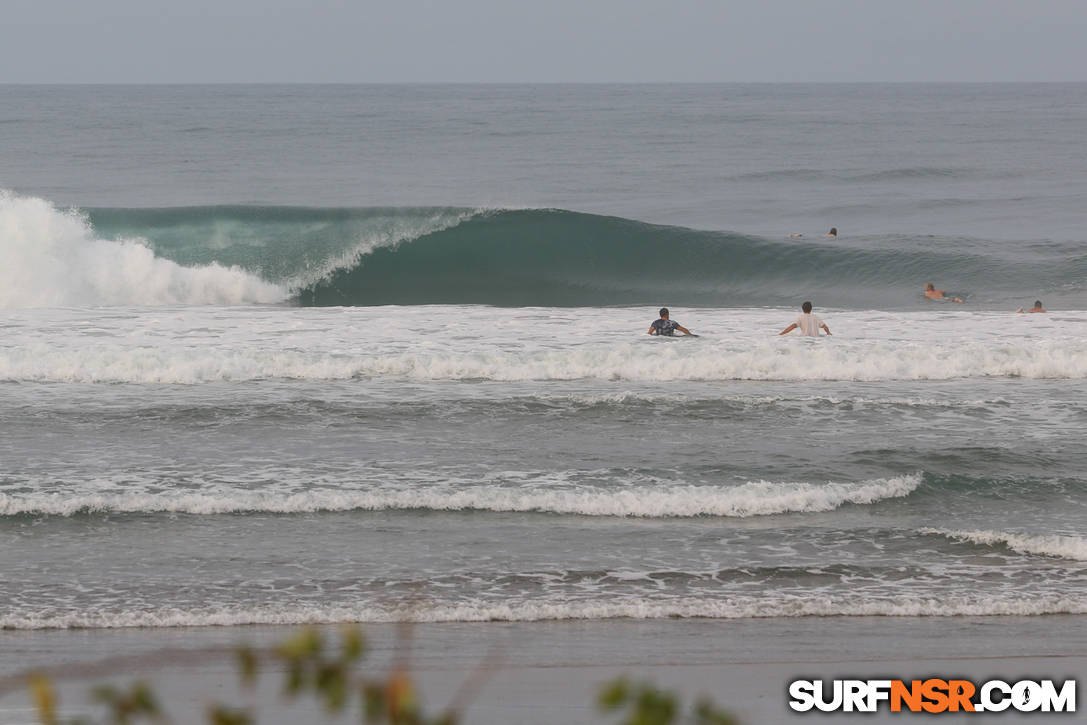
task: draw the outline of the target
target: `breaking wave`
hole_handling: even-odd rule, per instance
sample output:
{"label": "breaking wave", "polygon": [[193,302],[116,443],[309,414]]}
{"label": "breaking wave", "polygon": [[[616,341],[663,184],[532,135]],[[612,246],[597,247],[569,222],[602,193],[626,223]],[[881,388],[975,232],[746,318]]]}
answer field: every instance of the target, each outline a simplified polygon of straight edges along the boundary
{"label": "breaking wave", "polygon": [[772,239],[725,231],[698,230],[558,209],[485,210],[453,207],[328,208],[281,206],[224,206],[63,210],[44,200],[0,192],[0,248],[6,263],[0,274],[0,307],[269,303],[289,301],[306,305],[483,304],[502,306],[586,306],[660,304],[718,307],[794,306],[799,296],[818,298],[820,306],[869,309],[932,308],[920,295],[921,285],[936,274],[954,284],[953,292],[978,305],[1021,305],[1040,295],[1067,308],[1087,305],[1087,256],[1075,246],[1031,242],[1029,264],[1013,250],[994,248],[984,240],[962,238]]}
{"label": "breaking wave", "polygon": [[200,515],[234,513],[308,513],[324,511],[399,510],[526,512],[624,517],[692,517],[701,516],[744,517],[795,512],[827,512],[848,504],[866,505],[909,495],[921,484],[921,473],[906,476],[849,483],[820,483],[753,481],[736,486],[685,485],[660,480],[619,488],[579,484],[571,488],[566,480],[512,486],[520,477],[484,484],[448,479],[441,485],[417,485],[410,487],[381,485],[353,490],[334,489],[262,491],[217,490],[186,492],[158,492],[89,493],[77,491],[0,494],[0,515],[73,515],[89,513],[183,513]]}
{"label": "breaking wave", "polygon": [[85,216],[75,211],[61,211],[42,199],[19,197],[0,191],[0,254],[5,262],[0,267],[0,308],[41,307],[82,307],[106,305],[234,304],[283,302],[289,295],[286,289],[240,267],[212,260],[188,267],[156,254],[141,238],[104,239],[96,235]]}
{"label": "breaking wave", "polygon": [[1087,561],[1087,538],[1069,535],[1033,535],[984,530],[973,530],[969,531],[926,528],[919,533],[943,536],[953,540],[986,546],[1004,548],[1023,554],[1060,558],[1078,561]]}

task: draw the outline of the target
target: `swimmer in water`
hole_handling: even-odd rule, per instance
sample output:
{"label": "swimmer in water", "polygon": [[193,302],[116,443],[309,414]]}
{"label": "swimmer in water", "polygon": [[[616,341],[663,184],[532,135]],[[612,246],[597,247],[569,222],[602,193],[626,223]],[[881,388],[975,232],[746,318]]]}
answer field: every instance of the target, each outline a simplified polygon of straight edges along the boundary
{"label": "swimmer in water", "polygon": [[838,234],[836,227],[832,227],[829,231],[825,236],[828,237],[832,238],[836,238]]}
{"label": "swimmer in water", "polygon": [[936,290],[932,282],[926,284],[924,294],[925,298],[940,300],[947,300],[959,303],[963,303],[963,299],[959,297],[948,298],[945,290]]}
{"label": "swimmer in water", "polygon": [[[1037,300],[1034,304],[1034,307],[1030,309],[1025,311],[1027,313],[1045,313],[1046,311],[1041,301]],[[1024,313],[1024,309],[1020,307],[1016,312],[1020,314]]]}

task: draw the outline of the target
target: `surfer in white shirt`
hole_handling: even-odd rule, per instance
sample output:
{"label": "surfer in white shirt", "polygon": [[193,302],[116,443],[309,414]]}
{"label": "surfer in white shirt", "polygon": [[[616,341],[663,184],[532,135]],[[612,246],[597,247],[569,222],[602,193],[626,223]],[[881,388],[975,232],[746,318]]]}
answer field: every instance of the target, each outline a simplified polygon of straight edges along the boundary
{"label": "surfer in white shirt", "polygon": [[784,335],[795,329],[800,329],[802,335],[809,336],[819,336],[819,328],[823,329],[827,335],[831,335],[829,328],[818,316],[812,313],[812,304],[809,300],[802,303],[802,309],[803,313],[798,317],[796,321],[783,330],[779,335]]}

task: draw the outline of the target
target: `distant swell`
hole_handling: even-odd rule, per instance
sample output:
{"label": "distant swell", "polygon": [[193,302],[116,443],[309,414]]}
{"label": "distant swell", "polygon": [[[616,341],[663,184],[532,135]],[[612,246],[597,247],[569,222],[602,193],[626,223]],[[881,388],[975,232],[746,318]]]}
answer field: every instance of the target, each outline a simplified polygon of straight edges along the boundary
{"label": "distant swell", "polygon": [[426,602],[383,605],[370,604],[321,606],[316,604],[211,607],[200,609],[174,607],[158,610],[67,612],[54,610],[40,613],[26,612],[0,614],[0,629],[46,629],[215,626],[258,624],[285,625],[350,622],[379,623],[407,621],[422,622],[466,622],[685,618],[736,619],[781,617],[882,616],[890,617],[1029,616],[1056,614],[1087,614],[1087,602],[1081,597],[1049,594],[1028,596],[1022,595],[895,596],[875,597],[859,594],[847,596],[747,597],[683,598],[664,602],[615,597],[607,601],[535,602],[446,604]]}
{"label": "distant swell", "polygon": [[160,493],[84,494],[73,492],[25,495],[0,495],[0,515],[42,514],[68,516],[90,512],[219,514],[260,512],[271,513],[308,513],[321,511],[380,510],[404,510],[522,512],[629,517],[686,517],[705,516],[742,517],[797,512],[820,512],[833,510],[845,504],[872,504],[884,499],[907,496],[921,484],[921,474],[855,483],[783,483],[756,481],[732,487],[677,485],[632,486],[619,489],[581,485],[572,489],[542,485],[481,485],[462,482],[455,486],[420,485],[408,488],[381,487],[370,490],[314,490],[302,492],[260,492],[226,491],[164,494]]}

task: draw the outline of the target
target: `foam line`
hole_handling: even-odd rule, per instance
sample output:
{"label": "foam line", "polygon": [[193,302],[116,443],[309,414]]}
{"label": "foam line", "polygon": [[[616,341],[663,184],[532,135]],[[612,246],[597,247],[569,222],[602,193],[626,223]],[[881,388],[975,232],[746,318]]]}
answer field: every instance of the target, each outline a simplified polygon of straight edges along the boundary
{"label": "foam line", "polygon": [[25,612],[0,614],[0,629],[44,629],[220,626],[257,624],[288,625],[349,622],[378,623],[406,621],[423,622],[457,622],[637,619],[691,618],[740,619],[783,617],[872,617],[1037,616],[1055,614],[1087,614],[1087,601],[1080,596],[1046,595],[1022,595],[894,596],[865,598],[852,596],[698,598],[658,601],[613,599],[554,603],[533,601],[509,603],[472,602],[453,604],[414,602],[409,605],[326,605],[312,604],[208,607],[204,608],[170,607],[161,610]]}
{"label": "foam line", "polygon": [[[576,344],[563,349],[502,350],[486,342],[471,350],[443,349],[387,352],[377,347],[350,355],[335,351],[264,348],[253,345],[215,346],[127,346],[123,341],[104,343],[88,339],[70,347],[32,342],[0,350],[0,380],[32,382],[192,384],[276,379],[327,380],[390,378],[431,381],[464,380],[514,382],[570,380],[597,380],[642,382],[751,380],[760,381],[911,381],[993,377],[1078,380],[1087,379],[1087,342],[1079,340],[1011,341],[998,348],[982,343],[891,344],[867,341],[836,342],[814,350],[810,346],[755,342],[738,347],[708,344],[682,354],[625,343]],[[213,299],[221,290],[207,292],[202,299]]]}
{"label": "foam line", "polygon": [[852,483],[823,483],[754,481],[735,486],[698,486],[659,482],[616,489],[582,485],[572,489],[560,480],[553,486],[537,483],[516,486],[500,483],[485,485],[458,482],[454,485],[419,485],[409,488],[384,485],[371,490],[318,490],[302,492],[253,492],[227,490],[202,493],[157,493],[90,494],[77,492],[21,494],[0,494],[0,515],[43,514],[65,516],[93,512],[134,513],[170,512],[201,515],[251,512],[292,513],[362,510],[404,510],[522,512],[628,517],[683,517],[706,516],[735,517],[829,511],[847,504],[870,505],[882,500],[907,496],[921,484],[920,473],[905,476]]}

